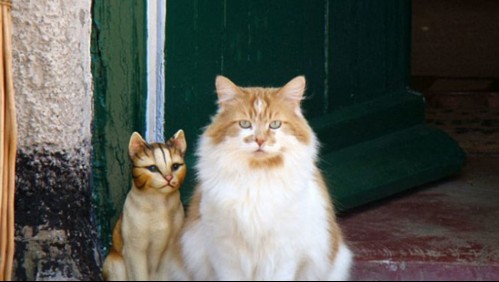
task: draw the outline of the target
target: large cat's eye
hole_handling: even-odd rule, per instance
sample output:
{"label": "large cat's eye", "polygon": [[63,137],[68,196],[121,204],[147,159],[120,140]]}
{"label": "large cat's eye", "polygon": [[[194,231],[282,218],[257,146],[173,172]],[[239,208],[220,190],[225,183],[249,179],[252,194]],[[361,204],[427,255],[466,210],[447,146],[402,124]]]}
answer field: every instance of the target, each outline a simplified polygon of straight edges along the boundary
{"label": "large cat's eye", "polygon": [[272,121],[269,125],[270,128],[273,129],[277,129],[281,127],[282,123],[281,121],[275,120],[276,121]]}
{"label": "large cat's eye", "polygon": [[154,173],[159,171],[158,170],[157,166],[153,165],[149,166],[145,168],[147,169],[152,172]]}
{"label": "large cat's eye", "polygon": [[239,122],[239,126],[244,129],[248,129],[251,128],[252,125],[250,121],[246,120],[242,120],[240,121]]}
{"label": "large cat's eye", "polygon": [[182,165],[183,164],[178,163],[174,163],[172,166],[172,170],[175,171],[179,169]]}

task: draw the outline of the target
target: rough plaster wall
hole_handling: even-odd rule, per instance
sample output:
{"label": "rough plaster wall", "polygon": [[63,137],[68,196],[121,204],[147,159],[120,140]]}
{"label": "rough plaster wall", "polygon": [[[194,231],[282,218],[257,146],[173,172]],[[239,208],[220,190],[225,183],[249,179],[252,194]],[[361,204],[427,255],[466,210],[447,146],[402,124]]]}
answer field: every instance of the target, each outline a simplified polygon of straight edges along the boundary
{"label": "rough plaster wall", "polygon": [[96,230],[93,220],[90,184],[91,167],[90,158],[91,154],[92,88],[90,47],[91,19],[91,0],[14,0],[12,12],[13,26],[13,71],[19,134],[17,156],[15,213],[16,239],[14,280],[100,280],[100,260]]}
{"label": "rough plaster wall", "polygon": [[13,69],[15,81],[16,100],[19,124],[19,146],[22,150],[41,149],[50,151],[71,149],[82,145],[82,141],[90,141],[90,132],[92,101],[90,58],[90,35],[91,29],[90,0],[14,0],[12,13],[13,21]]}

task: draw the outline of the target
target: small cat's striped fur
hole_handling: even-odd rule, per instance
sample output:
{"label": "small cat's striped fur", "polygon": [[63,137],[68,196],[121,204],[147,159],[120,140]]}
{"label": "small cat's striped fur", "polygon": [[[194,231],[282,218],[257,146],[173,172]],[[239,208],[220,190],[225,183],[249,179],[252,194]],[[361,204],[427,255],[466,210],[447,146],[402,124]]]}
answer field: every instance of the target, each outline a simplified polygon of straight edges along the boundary
{"label": "small cat's striped fur", "polygon": [[181,203],[179,190],[184,180],[186,173],[184,158],[187,146],[183,131],[179,130],[174,137],[164,143],[155,143],[149,144],[136,132],[132,134],[129,144],[129,156],[133,166],[132,171],[133,178],[132,187],[127,195],[122,214],[116,224],[113,233],[112,247],[103,265],[103,278],[108,281],[157,280],[158,276],[163,279],[169,279],[170,273],[174,272],[179,263],[178,239],[184,219],[184,211]]}
{"label": "small cat's striped fur", "polygon": [[227,280],[231,281],[246,280],[348,280],[352,255],[345,243],[334,213],[334,209],[323,176],[316,165],[318,140],[302,114],[300,106],[305,89],[305,78],[300,76],[295,78],[281,88],[241,88],[226,78],[219,75],[216,80],[219,109],[201,137],[197,154],[198,184],[191,202],[181,239],[184,262],[193,280]]}

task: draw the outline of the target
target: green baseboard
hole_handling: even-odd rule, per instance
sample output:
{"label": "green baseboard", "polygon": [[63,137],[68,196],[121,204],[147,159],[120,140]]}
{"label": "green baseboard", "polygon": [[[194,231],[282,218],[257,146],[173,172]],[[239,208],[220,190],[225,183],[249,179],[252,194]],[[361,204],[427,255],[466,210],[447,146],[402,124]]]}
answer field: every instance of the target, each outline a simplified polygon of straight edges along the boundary
{"label": "green baseboard", "polygon": [[321,143],[320,165],[330,184],[331,193],[338,211],[344,211],[406,190],[423,184],[443,178],[458,172],[464,164],[465,154],[456,142],[445,133],[424,124],[424,100],[422,96],[410,90],[400,93],[391,93],[381,96],[374,100],[337,110],[310,121]]}
{"label": "green baseboard", "polygon": [[408,90],[401,92],[389,93],[373,100],[336,110],[330,113],[311,120],[310,123],[317,135],[321,143],[321,149],[323,153],[339,150],[343,148],[388,134],[408,128],[424,122],[424,101],[422,96],[415,92]]}
{"label": "green baseboard", "polygon": [[328,181],[333,199],[338,211],[344,211],[401,192],[414,187],[446,177],[459,172],[465,163],[465,154],[455,141],[442,131],[423,124],[415,126],[335,151],[321,156],[320,166]]}

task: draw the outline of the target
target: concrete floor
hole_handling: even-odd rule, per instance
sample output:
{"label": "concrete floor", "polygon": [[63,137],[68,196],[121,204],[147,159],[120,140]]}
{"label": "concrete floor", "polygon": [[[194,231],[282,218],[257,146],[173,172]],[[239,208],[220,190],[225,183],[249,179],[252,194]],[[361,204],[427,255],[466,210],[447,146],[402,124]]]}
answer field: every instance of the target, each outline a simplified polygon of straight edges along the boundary
{"label": "concrete floor", "polygon": [[471,155],[462,173],[458,176],[425,186],[341,216],[341,224],[356,256],[353,280],[499,280],[499,172],[499,156],[481,156]]}

